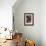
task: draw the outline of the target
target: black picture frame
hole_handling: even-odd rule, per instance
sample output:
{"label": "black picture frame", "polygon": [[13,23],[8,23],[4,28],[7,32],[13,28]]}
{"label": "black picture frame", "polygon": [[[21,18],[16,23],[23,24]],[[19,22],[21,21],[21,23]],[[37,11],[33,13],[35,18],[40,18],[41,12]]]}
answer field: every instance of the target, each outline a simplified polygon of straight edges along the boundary
{"label": "black picture frame", "polygon": [[34,13],[24,13],[24,26],[33,26],[34,24]]}

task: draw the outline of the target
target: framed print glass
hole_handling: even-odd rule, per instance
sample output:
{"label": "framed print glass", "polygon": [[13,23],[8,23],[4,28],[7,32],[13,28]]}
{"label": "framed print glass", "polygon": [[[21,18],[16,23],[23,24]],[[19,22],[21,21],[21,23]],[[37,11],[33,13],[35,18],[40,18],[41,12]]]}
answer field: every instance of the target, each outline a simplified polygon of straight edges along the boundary
{"label": "framed print glass", "polygon": [[33,26],[34,24],[34,13],[24,13],[24,26]]}

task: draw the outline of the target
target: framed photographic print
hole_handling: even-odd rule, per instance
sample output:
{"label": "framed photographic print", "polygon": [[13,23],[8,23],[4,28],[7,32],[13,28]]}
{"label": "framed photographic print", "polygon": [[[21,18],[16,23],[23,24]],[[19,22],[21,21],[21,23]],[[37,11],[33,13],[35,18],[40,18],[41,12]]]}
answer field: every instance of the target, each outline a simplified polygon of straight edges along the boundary
{"label": "framed photographic print", "polygon": [[34,24],[34,13],[24,13],[24,26],[33,26]]}

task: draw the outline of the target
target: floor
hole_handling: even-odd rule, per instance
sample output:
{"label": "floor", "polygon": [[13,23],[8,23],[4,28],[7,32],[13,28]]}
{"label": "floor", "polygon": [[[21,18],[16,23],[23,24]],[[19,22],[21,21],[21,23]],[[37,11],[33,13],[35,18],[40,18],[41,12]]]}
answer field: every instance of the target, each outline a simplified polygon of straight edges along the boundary
{"label": "floor", "polygon": [[[6,40],[5,38],[0,38],[0,46],[20,46],[18,45],[23,46],[22,40],[23,41],[21,36],[20,38],[21,34],[22,33],[17,33],[13,36],[15,37],[11,37],[14,39],[10,40]],[[5,41],[5,42],[4,43],[4,41]],[[2,44],[2,42],[3,42],[3,43]],[[19,42],[19,43],[18,44],[18,42]]]}
{"label": "floor", "polygon": [[15,41],[15,39],[11,40],[6,40],[6,42],[2,43],[0,46],[16,46]]}

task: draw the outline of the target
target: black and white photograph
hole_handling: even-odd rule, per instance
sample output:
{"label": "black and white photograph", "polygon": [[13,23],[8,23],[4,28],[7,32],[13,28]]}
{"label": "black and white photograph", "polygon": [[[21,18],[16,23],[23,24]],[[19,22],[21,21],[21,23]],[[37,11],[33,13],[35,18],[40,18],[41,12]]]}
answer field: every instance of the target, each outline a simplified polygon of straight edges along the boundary
{"label": "black and white photograph", "polygon": [[24,13],[24,25],[26,26],[30,26],[34,25],[34,13]]}

